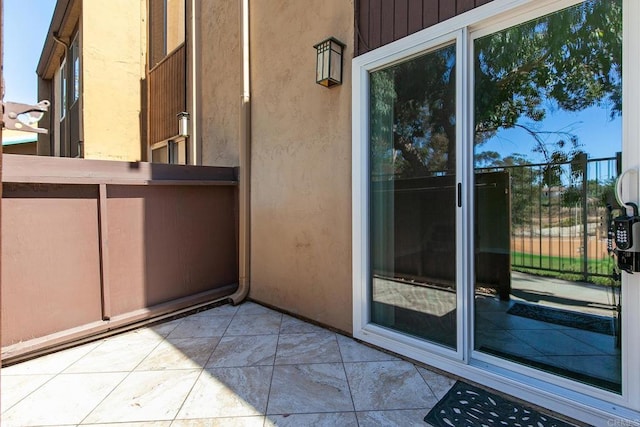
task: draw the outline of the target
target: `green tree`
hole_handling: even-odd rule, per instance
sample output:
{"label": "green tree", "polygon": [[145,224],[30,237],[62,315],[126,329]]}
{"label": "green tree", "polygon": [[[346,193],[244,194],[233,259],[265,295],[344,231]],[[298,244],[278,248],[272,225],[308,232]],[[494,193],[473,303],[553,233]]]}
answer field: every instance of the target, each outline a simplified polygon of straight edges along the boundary
{"label": "green tree", "polygon": [[[475,100],[474,104],[476,157],[486,164],[492,154],[479,155],[481,145],[501,129],[519,127],[526,131],[534,141],[533,148],[551,165],[569,161],[581,153],[579,140],[571,132],[540,128],[539,124],[545,119],[549,106],[567,111],[579,111],[593,105],[608,106],[612,118],[621,113],[622,0],[590,0],[561,11],[475,40]],[[455,71],[456,67],[455,46],[451,45],[371,74],[371,132],[375,155],[386,165],[387,172],[402,176],[419,176],[455,170]],[[556,185],[560,178],[558,168],[551,166],[542,175],[546,185]]]}

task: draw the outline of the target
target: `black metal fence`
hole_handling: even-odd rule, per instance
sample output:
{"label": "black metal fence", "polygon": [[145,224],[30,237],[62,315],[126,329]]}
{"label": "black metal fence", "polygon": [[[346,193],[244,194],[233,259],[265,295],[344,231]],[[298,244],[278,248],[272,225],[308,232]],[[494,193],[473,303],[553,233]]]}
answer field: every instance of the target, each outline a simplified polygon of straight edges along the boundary
{"label": "black metal fence", "polygon": [[559,163],[524,164],[478,169],[477,172],[508,171],[510,175],[511,207],[511,263],[513,269],[561,277],[566,276],[592,282],[605,281],[612,275],[613,261],[607,252],[608,204],[618,209],[614,194],[616,178],[620,167],[620,156],[608,158],[588,159],[586,155],[580,155],[570,161]]}

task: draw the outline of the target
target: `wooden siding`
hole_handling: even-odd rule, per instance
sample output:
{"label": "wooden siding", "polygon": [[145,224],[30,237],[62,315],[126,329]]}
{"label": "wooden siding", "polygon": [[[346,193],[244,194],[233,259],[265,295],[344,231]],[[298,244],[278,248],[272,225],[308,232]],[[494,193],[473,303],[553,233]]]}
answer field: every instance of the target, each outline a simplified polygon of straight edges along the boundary
{"label": "wooden siding", "polygon": [[184,43],[148,72],[148,129],[149,143],[153,144],[177,136],[178,132],[178,123],[177,114],[186,110],[186,49]]}
{"label": "wooden siding", "polygon": [[355,17],[356,26],[355,51],[356,56],[394,41],[435,24],[446,20],[486,3],[492,0],[356,0]]}

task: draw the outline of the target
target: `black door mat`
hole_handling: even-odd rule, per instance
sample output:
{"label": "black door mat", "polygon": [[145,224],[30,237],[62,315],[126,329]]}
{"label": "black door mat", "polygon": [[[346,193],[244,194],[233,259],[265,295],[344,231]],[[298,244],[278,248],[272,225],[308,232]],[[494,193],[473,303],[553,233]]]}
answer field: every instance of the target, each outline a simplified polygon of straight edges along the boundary
{"label": "black door mat", "polygon": [[489,426],[512,427],[573,427],[573,425],[553,417],[541,413],[469,384],[458,381],[425,417],[424,421],[434,427],[482,427]]}
{"label": "black door mat", "polygon": [[566,310],[537,305],[520,303],[516,303],[506,312],[509,314],[549,323],[595,332],[608,335],[615,335],[614,324],[613,317],[609,317]]}

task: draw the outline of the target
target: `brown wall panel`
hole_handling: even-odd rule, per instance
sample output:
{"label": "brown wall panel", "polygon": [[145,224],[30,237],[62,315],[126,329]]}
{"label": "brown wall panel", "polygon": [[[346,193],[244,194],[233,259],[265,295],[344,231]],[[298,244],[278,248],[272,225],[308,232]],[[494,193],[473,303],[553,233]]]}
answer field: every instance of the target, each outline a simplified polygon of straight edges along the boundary
{"label": "brown wall panel", "polygon": [[382,27],[381,25],[382,21],[381,17],[383,0],[369,0],[369,9],[368,13],[369,17],[369,29],[367,43],[370,50],[378,47],[382,45],[381,40]]}
{"label": "brown wall panel", "polygon": [[2,237],[2,347],[28,339],[42,336],[101,319],[101,306],[97,200],[97,189],[93,186],[68,186],[52,184],[25,184],[5,183],[3,192],[1,229]]}
{"label": "brown wall panel", "polygon": [[439,0],[423,0],[423,26],[421,29],[429,27],[439,22]]}
{"label": "brown wall panel", "polygon": [[380,40],[382,45],[387,44],[395,40],[394,33],[394,25],[395,21],[394,10],[394,1],[382,1],[381,8],[381,35]]}
{"label": "brown wall panel", "polygon": [[442,22],[455,16],[456,16],[456,0],[439,0],[439,12],[438,16],[439,22]]}
{"label": "brown wall panel", "polygon": [[368,43],[369,43],[370,11],[370,0],[360,0],[359,4],[356,4],[356,20],[354,20],[360,24],[356,28],[356,44],[355,44],[357,51],[363,50],[364,51],[369,50]]}
{"label": "brown wall panel", "polygon": [[422,0],[408,0],[407,10],[408,16],[408,33],[413,33],[422,29],[423,28],[422,23],[423,11],[423,7]]}
{"label": "brown wall panel", "polygon": [[394,15],[394,40],[405,36],[408,34],[408,21],[409,17],[408,12],[408,0],[395,0]]}
{"label": "brown wall panel", "polygon": [[167,186],[160,187],[130,186],[110,186],[108,192],[108,247],[110,264],[111,304],[113,316],[162,303],[237,282],[237,254],[235,228],[235,210],[229,208],[235,205],[235,187]]}
{"label": "brown wall panel", "polygon": [[475,0],[456,0],[456,14],[461,14],[467,11],[472,9],[476,6],[475,4]]}
{"label": "brown wall panel", "polygon": [[355,56],[359,55],[423,29],[456,16],[488,2],[492,0],[355,0],[357,41]]}

